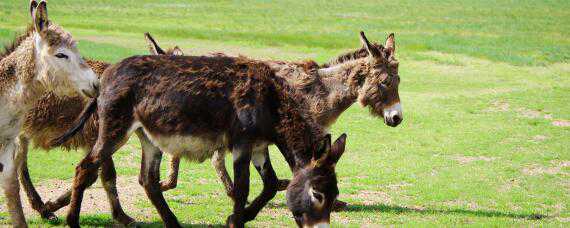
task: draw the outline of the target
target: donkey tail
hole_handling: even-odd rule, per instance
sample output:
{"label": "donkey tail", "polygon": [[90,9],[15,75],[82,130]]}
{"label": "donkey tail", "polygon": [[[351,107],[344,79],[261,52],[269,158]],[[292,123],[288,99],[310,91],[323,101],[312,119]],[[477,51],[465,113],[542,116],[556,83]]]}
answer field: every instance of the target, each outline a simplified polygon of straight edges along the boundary
{"label": "donkey tail", "polygon": [[50,146],[53,147],[58,147],[62,145],[69,140],[74,136],[80,131],[82,130],[84,126],[87,121],[93,114],[96,110],[97,108],[97,98],[93,98],[84,109],[77,120],[75,121],[74,126],[62,135],[52,140],[51,139]]}

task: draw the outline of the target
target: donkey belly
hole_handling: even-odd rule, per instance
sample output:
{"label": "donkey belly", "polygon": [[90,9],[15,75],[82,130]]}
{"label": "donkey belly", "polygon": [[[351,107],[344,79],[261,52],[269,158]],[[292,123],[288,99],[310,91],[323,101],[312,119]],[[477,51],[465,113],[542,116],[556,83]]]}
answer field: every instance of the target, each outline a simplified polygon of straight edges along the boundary
{"label": "donkey belly", "polygon": [[145,130],[145,133],[154,145],[161,149],[161,151],[177,156],[184,157],[192,161],[200,162],[200,163],[212,157],[216,150],[224,151],[227,146],[227,137],[224,135],[219,135],[215,137],[188,136],[176,135],[165,136],[157,135],[153,135]]}

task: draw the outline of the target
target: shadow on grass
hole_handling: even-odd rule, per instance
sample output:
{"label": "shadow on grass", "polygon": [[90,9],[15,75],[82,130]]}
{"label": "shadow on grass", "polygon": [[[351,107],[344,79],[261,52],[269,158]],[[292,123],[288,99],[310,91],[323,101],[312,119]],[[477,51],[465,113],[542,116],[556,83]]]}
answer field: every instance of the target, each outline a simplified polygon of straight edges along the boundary
{"label": "shadow on grass", "polygon": [[[81,216],[80,225],[86,227],[124,227],[117,223],[109,216],[85,215],[87,216]],[[163,221],[144,222],[146,221],[139,221],[132,225],[134,225],[133,227],[151,228],[158,227],[164,227]],[[191,224],[181,223],[182,227],[224,227],[224,224]],[[49,222],[50,225],[55,226],[61,226],[65,225],[65,218],[61,219],[61,218],[54,222]],[[36,221],[37,224],[41,224],[42,222]]]}
{"label": "shadow on grass", "polygon": [[379,212],[399,214],[409,213],[428,214],[457,214],[474,216],[483,217],[500,217],[521,219],[538,220],[543,219],[548,217],[546,215],[531,213],[533,214],[516,213],[495,211],[479,210],[455,209],[421,209],[411,208],[393,205],[380,204],[374,205],[366,205],[352,204],[347,207],[345,211],[352,212]]}

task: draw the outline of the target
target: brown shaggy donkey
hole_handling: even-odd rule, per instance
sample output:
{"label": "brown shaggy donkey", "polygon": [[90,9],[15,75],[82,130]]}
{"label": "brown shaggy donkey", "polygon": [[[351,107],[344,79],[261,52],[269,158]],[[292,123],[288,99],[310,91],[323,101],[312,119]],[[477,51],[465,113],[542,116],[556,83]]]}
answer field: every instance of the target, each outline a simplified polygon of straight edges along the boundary
{"label": "brown shaggy donkey", "polygon": [[[54,202],[50,201],[44,204],[40,196],[34,187],[29,174],[27,163],[28,146],[30,141],[36,146],[47,151],[56,148],[49,145],[54,135],[61,135],[72,126],[76,118],[81,112],[87,102],[84,98],[78,95],[74,96],[57,96],[52,92],[48,92],[41,97],[26,114],[23,126],[23,131],[19,138],[20,142],[20,151],[18,157],[22,158],[23,162],[19,169],[19,175],[21,183],[26,193],[31,206],[35,210],[41,214],[42,218],[50,220],[57,220],[57,217],[52,213],[69,204],[71,193],[71,189],[59,197]],[[135,221],[123,212],[118,199],[115,185],[116,173],[112,161],[108,166],[103,166],[100,172],[102,184],[109,198],[114,218],[123,224],[128,224]],[[97,138],[97,132],[98,126],[96,116],[88,119],[86,125],[81,132],[62,145],[66,150],[79,149],[89,152],[94,145]],[[183,55],[182,51],[177,47],[165,51],[161,49],[153,38],[146,32],[145,37],[149,45],[150,53],[157,55]],[[86,62],[97,75],[101,75],[110,64],[103,62],[92,60],[86,60]]]}
{"label": "brown shaggy donkey", "polygon": [[[141,142],[143,150],[143,164],[141,168],[145,192],[157,209],[166,227],[181,227],[166,203],[159,185],[159,169],[162,155],[161,150],[179,156],[185,156],[191,160],[202,161],[210,157],[217,150],[231,150],[234,158],[234,211],[227,221],[230,226],[244,227],[245,222],[253,220],[266,203],[275,196],[278,182],[266,149],[268,144],[276,143],[294,171],[294,177],[288,189],[287,203],[300,227],[329,224],[331,210],[338,193],[337,182],[334,167],[344,151],[345,135],[341,136],[331,148],[330,134],[325,137],[324,131],[305,110],[309,107],[297,102],[302,96],[283,79],[275,76],[275,72],[265,62],[239,57],[213,56],[137,56],[126,59],[107,69],[101,78],[102,88],[100,96],[88,105],[80,117],[77,125],[60,138],[60,143],[80,130],[88,117],[97,110],[99,121],[99,134],[94,148],[77,167],[72,196],[67,222],[72,227],[78,227],[80,207],[84,190],[96,180],[98,167],[109,160],[114,152],[126,141],[131,133],[135,132]],[[246,202],[249,191],[249,164],[251,160],[265,183],[261,194],[246,208]]]}
{"label": "brown shaggy donkey", "polygon": [[0,56],[0,180],[4,189],[7,203],[13,226],[18,227],[27,227],[22,209],[19,191],[17,169],[23,159],[16,155],[19,147],[18,139],[24,120],[25,113],[30,110],[41,95],[48,91],[61,95],[80,93],[92,97],[96,96],[98,92],[99,81],[94,73],[83,60],[80,55],[75,42],[70,34],[48,20],[47,7],[47,1],[39,2],[32,0],[29,8],[33,23],[24,35],[18,37],[13,44],[8,46]]}
{"label": "brown shaggy donkey", "polygon": [[[324,129],[328,129],[345,110],[357,101],[363,106],[369,107],[373,115],[384,118],[386,125],[394,127],[400,124],[403,119],[398,92],[399,81],[398,68],[398,63],[395,57],[395,39],[393,34],[388,35],[384,46],[369,43],[364,34],[360,34],[363,47],[355,51],[339,56],[323,66],[319,66],[314,62],[295,63],[278,61],[267,61],[268,65],[276,72],[276,76],[286,80],[296,91],[304,96],[296,102],[302,103],[309,108],[309,112]],[[231,197],[233,184],[225,166],[224,151],[216,151],[212,159],[213,164],[228,193]],[[162,190],[174,188],[176,184],[179,158],[174,156],[171,166],[168,181],[161,183]],[[334,209],[340,209],[347,205],[343,202],[337,201]],[[280,180],[280,190],[286,188],[288,180]]]}

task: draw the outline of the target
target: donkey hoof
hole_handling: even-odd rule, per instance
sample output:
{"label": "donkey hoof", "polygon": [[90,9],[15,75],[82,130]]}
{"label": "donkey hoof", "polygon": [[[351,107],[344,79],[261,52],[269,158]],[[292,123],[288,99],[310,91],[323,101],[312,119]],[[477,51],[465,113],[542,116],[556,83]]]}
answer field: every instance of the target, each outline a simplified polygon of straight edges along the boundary
{"label": "donkey hoof", "polygon": [[125,226],[129,227],[137,222],[132,218],[127,215],[122,215],[120,216],[115,216],[117,217],[113,218],[121,224]]}
{"label": "donkey hoof", "polygon": [[244,226],[244,224],[243,224],[238,221],[235,220],[237,220],[235,215],[233,214],[229,216],[228,217],[226,223],[226,227],[233,228],[243,228]]}
{"label": "donkey hoof", "polygon": [[41,217],[44,219],[48,221],[48,223],[54,224],[55,223],[59,223],[59,219],[54,213],[50,212],[45,211],[47,212],[42,213]]}

